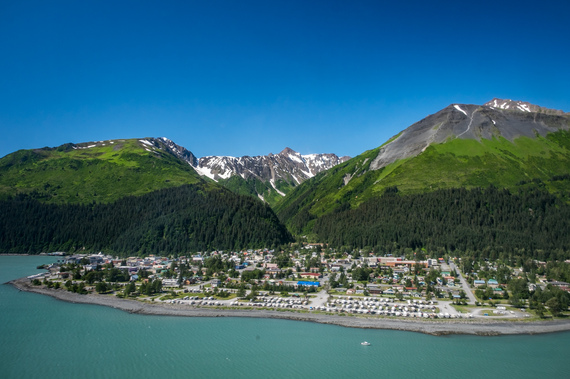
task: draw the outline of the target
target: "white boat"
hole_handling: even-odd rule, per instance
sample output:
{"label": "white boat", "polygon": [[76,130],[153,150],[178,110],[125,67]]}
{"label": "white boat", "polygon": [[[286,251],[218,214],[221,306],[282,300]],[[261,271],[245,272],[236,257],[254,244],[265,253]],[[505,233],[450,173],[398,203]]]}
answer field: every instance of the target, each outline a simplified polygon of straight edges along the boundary
{"label": "white boat", "polygon": [[360,343],[362,344],[360,345],[366,346],[370,346],[371,344],[369,342],[365,341]]}

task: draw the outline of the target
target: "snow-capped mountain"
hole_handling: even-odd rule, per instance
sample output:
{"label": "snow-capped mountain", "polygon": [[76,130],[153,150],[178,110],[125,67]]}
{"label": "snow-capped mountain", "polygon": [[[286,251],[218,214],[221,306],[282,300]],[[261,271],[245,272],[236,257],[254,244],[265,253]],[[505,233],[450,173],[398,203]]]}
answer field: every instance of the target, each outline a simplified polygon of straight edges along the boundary
{"label": "snow-capped mountain", "polygon": [[146,145],[168,151],[190,165],[201,175],[223,184],[232,177],[240,178],[246,181],[250,180],[259,181],[258,185],[250,186],[250,193],[265,200],[269,197],[274,197],[275,193],[280,197],[285,195],[289,190],[321,172],[329,169],[340,163],[347,161],[350,157],[339,157],[334,154],[313,154],[303,155],[289,148],[285,149],[279,153],[253,157],[209,156],[198,158],[190,151],[166,138],[145,138]]}
{"label": "snow-capped mountain", "polygon": [[334,154],[318,154],[302,155],[287,147],[277,155],[271,154],[264,156],[246,156],[237,158],[228,156],[213,156],[203,157],[198,160],[198,164],[193,166],[201,175],[206,176],[214,180],[227,179],[235,175],[248,179],[252,177],[265,181],[271,181],[273,186],[276,180],[294,181],[297,185],[317,174],[349,159],[348,157],[344,157],[340,158]]}

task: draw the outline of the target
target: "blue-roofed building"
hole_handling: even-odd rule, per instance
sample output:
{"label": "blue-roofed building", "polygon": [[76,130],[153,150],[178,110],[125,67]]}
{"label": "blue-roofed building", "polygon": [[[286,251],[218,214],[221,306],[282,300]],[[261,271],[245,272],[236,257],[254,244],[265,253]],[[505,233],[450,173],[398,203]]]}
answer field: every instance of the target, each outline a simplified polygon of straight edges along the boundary
{"label": "blue-roofed building", "polygon": [[299,286],[313,286],[318,287],[320,286],[320,282],[304,281],[298,281],[297,284]]}

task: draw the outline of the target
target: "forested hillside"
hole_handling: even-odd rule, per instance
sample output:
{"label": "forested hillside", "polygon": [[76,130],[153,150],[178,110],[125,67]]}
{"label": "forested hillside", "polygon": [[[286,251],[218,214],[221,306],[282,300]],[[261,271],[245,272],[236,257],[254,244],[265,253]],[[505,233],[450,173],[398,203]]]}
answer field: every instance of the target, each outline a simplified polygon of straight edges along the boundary
{"label": "forested hillside", "polygon": [[237,249],[270,247],[290,242],[292,238],[270,208],[261,202],[248,196],[237,195],[212,183],[208,184],[188,185],[155,191],[145,195],[124,197],[111,203],[87,204],[46,204],[28,195],[19,195],[0,202],[0,253],[32,253],[63,251],[103,251],[124,256],[152,254],[175,255],[209,249]]}
{"label": "forested hillside", "polygon": [[[513,256],[530,257],[541,260],[555,259],[562,260],[570,258],[570,206],[555,196],[537,188],[528,188],[516,193],[493,187],[485,189],[448,189],[419,194],[400,194],[394,186],[382,196],[368,200],[355,209],[346,208],[313,220],[316,239],[334,246],[345,246],[349,248],[364,248],[381,252],[402,253],[407,250],[425,249],[432,252],[446,252],[483,258],[493,258]],[[558,178],[568,181],[570,176]]]}

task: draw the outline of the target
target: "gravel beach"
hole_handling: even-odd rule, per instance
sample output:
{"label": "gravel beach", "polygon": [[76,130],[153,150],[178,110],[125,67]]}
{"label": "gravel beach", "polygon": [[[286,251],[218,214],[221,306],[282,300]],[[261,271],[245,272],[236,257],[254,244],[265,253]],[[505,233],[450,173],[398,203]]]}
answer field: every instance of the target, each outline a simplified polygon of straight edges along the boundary
{"label": "gravel beach", "polygon": [[462,334],[491,336],[496,335],[533,334],[558,332],[570,330],[570,320],[536,321],[532,322],[507,320],[503,321],[491,320],[412,320],[377,317],[328,315],[320,313],[298,312],[293,310],[279,311],[256,309],[220,309],[190,306],[181,304],[159,303],[151,303],[117,298],[113,296],[93,294],[81,295],[60,289],[58,290],[32,285],[26,277],[8,282],[19,290],[47,295],[63,301],[74,303],[101,305],[118,309],[131,313],[151,315],[161,315],[185,317],[247,317],[277,319],[283,319],[314,322],[355,328],[386,329],[419,332],[434,335]]}

